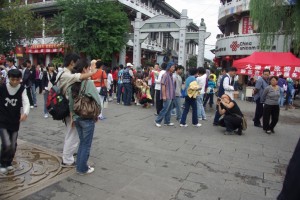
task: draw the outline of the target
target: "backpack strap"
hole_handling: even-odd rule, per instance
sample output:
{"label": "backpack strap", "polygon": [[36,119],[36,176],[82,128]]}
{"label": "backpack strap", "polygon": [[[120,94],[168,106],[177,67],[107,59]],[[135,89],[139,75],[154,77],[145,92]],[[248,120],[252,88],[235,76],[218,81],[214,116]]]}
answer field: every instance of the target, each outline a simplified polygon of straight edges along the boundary
{"label": "backpack strap", "polygon": [[87,83],[88,80],[85,80],[83,88],[80,90],[79,94],[80,96],[85,94],[86,87]]}
{"label": "backpack strap", "polygon": [[64,72],[65,71],[63,71],[53,85],[57,85],[57,84]]}

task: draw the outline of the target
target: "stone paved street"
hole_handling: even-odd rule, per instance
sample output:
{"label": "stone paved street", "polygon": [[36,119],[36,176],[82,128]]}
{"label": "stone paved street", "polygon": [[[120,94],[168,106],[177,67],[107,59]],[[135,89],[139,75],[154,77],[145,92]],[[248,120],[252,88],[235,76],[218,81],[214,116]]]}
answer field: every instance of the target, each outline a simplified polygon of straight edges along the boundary
{"label": "stone paved street", "polygon": [[[97,122],[90,160],[95,166],[95,173],[85,176],[80,176],[75,173],[67,178],[29,196],[23,199],[30,200],[40,199],[51,200],[122,200],[242,200],[256,200],[275,199],[281,189],[286,167],[294,149],[299,137],[300,121],[300,109],[286,111],[282,110],[275,134],[269,135],[265,134],[262,129],[253,127],[252,119],[256,104],[244,101],[237,101],[248,119],[248,128],[244,136],[223,136],[224,129],[212,126],[213,110],[207,111],[208,121],[201,121],[203,127],[197,128],[191,126],[191,114],[188,118],[189,127],[185,128],[179,127],[179,123],[175,123],[175,127],[164,127],[158,128],[154,126],[154,108],[146,109],[136,106],[126,107],[112,102],[104,113],[106,120]],[[29,120],[22,125],[19,136],[22,140],[42,146],[58,152],[62,151],[64,135],[64,123],[43,118],[41,103],[38,108],[31,110]],[[38,95],[38,101],[42,103],[42,96]]]}

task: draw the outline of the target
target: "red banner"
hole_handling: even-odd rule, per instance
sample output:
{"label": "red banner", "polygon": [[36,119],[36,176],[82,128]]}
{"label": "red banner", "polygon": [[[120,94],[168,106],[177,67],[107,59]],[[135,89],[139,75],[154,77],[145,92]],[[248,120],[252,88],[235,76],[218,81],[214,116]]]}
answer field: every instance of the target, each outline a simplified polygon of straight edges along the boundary
{"label": "red banner", "polygon": [[253,29],[252,24],[252,22],[250,18],[248,17],[244,17],[242,23],[242,34],[246,34],[251,33],[252,29]]}
{"label": "red banner", "polygon": [[62,48],[43,48],[39,49],[33,48],[28,48],[27,46],[26,51],[26,53],[38,54],[39,53],[64,53],[64,49]]}
{"label": "red banner", "polygon": [[249,64],[250,65],[246,65],[246,67],[242,69],[238,69],[238,74],[241,74],[251,76],[261,76],[264,69],[269,69],[270,71],[270,75],[273,76],[277,76],[282,75],[286,78],[291,77],[289,78],[296,79],[300,79],[300,65],[299,67],[281,66],[265,66],[255,65],[253,66]]}

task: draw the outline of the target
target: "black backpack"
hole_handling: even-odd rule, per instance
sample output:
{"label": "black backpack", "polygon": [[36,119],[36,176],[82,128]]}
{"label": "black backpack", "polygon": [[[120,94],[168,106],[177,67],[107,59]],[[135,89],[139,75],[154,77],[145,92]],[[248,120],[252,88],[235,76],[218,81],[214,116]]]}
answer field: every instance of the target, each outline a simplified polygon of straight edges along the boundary
{"label": "black backpack", "polygon": [[61,77],[64,72],[62,72],[58,79],[53,85],[49,92],[47,99],[47,109],[50,115],[52,115],[53,119],[56,120],[63,120],[68,116],[70,115],[69,105],[69,101],[66,98],[64,94],[62,94],[61,89],[57,86],[57,82],[59,81]]}

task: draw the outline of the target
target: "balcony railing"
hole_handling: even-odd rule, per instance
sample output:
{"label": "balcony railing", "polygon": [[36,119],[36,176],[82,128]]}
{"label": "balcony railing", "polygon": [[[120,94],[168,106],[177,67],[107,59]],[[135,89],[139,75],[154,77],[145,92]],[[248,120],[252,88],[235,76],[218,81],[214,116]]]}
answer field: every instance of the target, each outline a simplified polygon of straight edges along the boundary
{"label": "balcony railing", "polygon": [[249,11],[249,6],[250,0],[232,0],[231,2],[225,3],[225,4],[220,6],[219,10],[219,14],[218,18],[219,20],[224,17],[230,15],[243,12],[245,11]]}

